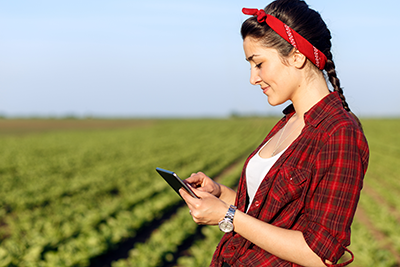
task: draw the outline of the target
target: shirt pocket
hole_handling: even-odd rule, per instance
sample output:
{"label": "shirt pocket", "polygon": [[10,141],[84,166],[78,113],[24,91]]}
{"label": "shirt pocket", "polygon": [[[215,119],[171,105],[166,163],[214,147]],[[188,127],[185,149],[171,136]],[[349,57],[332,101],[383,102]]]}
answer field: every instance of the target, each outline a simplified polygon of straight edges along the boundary
{"label": "shirt pocket", "polygon": [[308,176],[308,172],[300,169],[289,167],[283,167],[279,172],[272,186],[271,191],[271,196],[276,200],[280,202],[287,203],[291,202],[297,199],[302,195]]}

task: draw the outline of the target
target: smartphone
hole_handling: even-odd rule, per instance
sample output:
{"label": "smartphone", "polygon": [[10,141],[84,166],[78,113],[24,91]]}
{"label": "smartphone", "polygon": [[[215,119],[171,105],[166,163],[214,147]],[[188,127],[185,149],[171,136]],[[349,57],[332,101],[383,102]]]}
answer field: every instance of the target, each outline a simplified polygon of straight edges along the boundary
{"label": "smartphone", "polygon": [[160,168],[156,168],[156,170],[164,179],[178,194],[180,197],[179,190],[179,189],[183,187],[192,197],[199,199],[199,198],[191,189],[186,183],[179,178],[177,174],[171,171]]}

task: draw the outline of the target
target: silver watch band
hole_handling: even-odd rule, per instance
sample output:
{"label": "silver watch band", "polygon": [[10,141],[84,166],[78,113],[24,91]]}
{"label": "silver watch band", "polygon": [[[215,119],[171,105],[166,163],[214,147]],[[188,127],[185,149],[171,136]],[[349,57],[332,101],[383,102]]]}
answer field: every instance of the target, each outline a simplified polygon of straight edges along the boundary
{"label": "silver watch band", "polygon": [[225,218],[228,218],[232,223],[233,221],[233,217],[234,219],[235,212],[237,208],[236,206],[232,205],[231,204],[225,216]]}

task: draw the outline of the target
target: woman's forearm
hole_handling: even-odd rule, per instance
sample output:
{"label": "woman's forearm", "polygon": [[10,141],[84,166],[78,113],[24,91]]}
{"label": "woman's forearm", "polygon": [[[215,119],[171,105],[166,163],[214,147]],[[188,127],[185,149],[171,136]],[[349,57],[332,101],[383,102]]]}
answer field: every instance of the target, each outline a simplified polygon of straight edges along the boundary
{"label": "woman's forearm", "polygon": [[230,205],[234,205],[236,197],[236,192],[232,189],[224,185],[220,184],[219,183],[220,189],[220,193],[221,191],[219,198],[226,203]]}
{"label": "woman's forearm", "polygon": [[234,218],[234,231],[261,248],[282,259],[304,266],[325,266],[322,261],[310,248],[305,241],[303,234],[299,231],[284,229],[264,222],[246,214],[240,211],[236,211]]}

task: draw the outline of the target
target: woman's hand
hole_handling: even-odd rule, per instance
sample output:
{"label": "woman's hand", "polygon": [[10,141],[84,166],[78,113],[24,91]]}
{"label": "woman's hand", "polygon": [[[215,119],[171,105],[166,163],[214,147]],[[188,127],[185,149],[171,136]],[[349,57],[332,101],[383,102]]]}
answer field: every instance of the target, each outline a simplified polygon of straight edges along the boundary
{"label": "woman's hand", "polygon": [[195,199],[190,195],[182,188],[178,191],[187,204],[194,221],[198,224],[205,225],[216,225],[224,218],[226,213],[230,206],[212,194],[196,188],[192,188],[193,192],[201,199]]}
{"label": "woman's hand", "polygon": [[221,193],[221,186],[206,175],[202,172],[197,172],[199,173],[192,173],[190,177],[185,180],[185,182],[189,184],[192,187],[204,192],[207,192],[217,197],[220,197]]}

